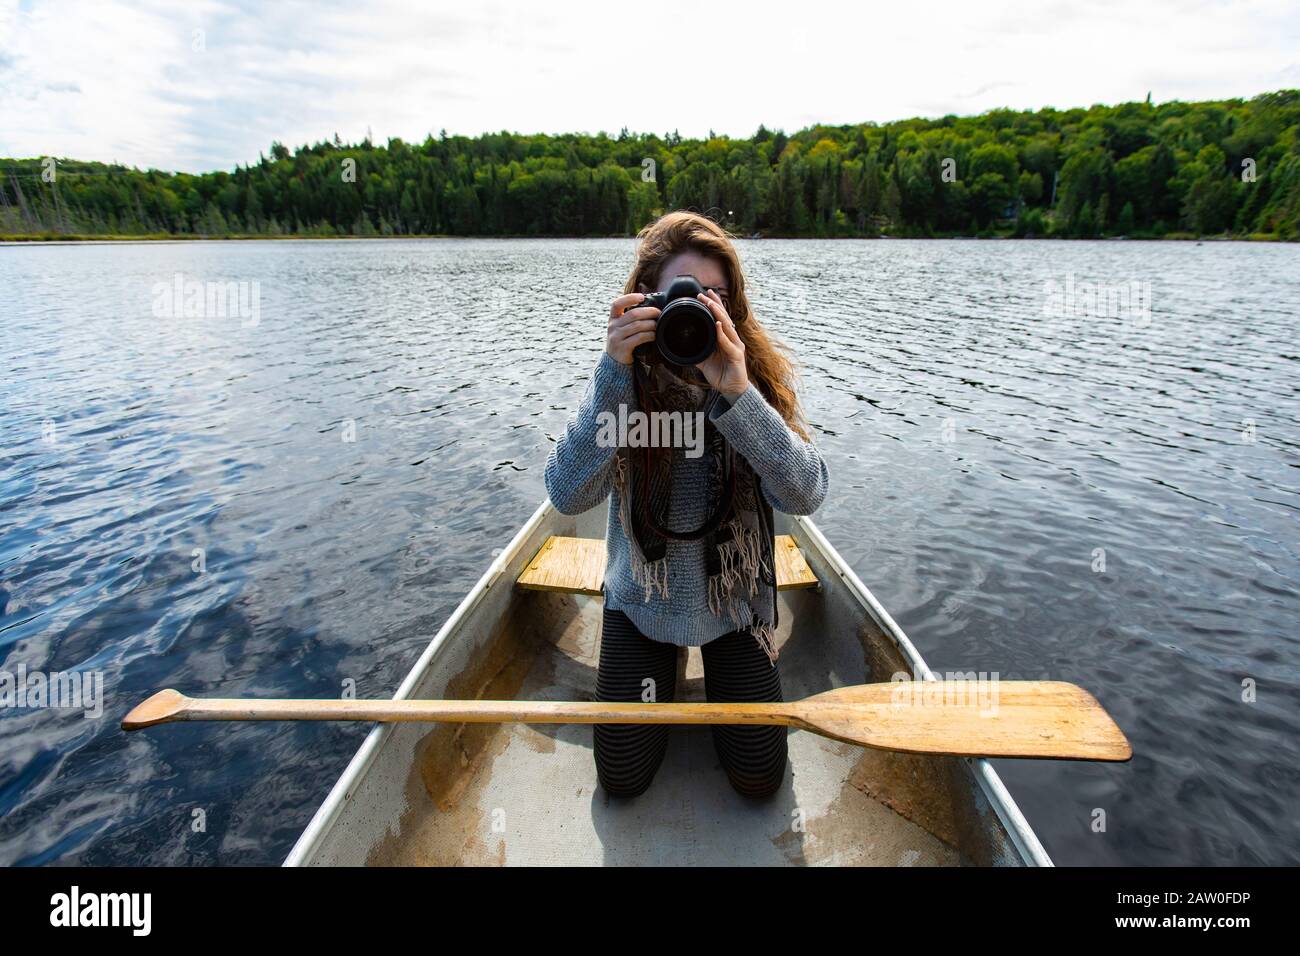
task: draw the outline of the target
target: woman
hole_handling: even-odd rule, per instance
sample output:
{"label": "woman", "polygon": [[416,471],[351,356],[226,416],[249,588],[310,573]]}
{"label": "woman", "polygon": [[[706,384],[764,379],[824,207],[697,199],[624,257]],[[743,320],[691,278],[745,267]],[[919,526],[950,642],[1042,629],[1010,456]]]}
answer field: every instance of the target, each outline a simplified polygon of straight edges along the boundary
{"label": "woman", "polygon": [[[793,365],[750,312],[738,256],[728,234],[708,218],[688,212],[671,212],[640,231],[637,260],[622,295],[612,302],[605,348],[574,418],[554,446],[544,473],[548,495],[561,513],[578,514],[610,497],[603,619],[596,699],[623,702],[674,700],[679,647],[700,646],[708,701],[774,702],[783,700],[774,638],[777,620],[771,508],[790,514],[811,514],[827,494],[828,471],[804,424],[795,395]],[[706,291],[698,296],[714,319],[718,346],[708,359],[691,369],[645,359],[648,343],[652,359],[658,308],[637,305],[649,292],[666,290],[677,275],[693,275]],[[608,794],[634,796],[647,789],[667,750],[667,725],[595,724],[594,747],[599,782]],[[781,787],[787,760],[787,734],[784,726],[712,726],[715,749],[734,789],[747,796],[767,796]],[[622,407],[630,411],[703,413],[703,449],[622,447],[601,430]]]}

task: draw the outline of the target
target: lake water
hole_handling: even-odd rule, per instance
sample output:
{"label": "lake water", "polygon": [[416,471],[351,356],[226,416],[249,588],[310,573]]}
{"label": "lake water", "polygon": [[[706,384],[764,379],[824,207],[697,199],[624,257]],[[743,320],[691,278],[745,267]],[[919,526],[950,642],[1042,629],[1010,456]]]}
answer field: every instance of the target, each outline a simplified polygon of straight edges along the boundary
{"label": "lake water", "polygon": [[[126,735],[116,725],[128,707],[162,686],[208,696],[338,696],[347,679],[361,696],[389,696],[457,602],[544,496],[543,465],[602,349],[605,316],[631,265],[630,240],[446,241],[13,245],[0,248],[0,451],[0,670],[102,672],[103,719],[68,710],[0,708],[0,864],[280,863],[365,734],[361,724],[204,724]],[[936,669],[1075,681],[1092,690],[1128,733],[1137,755],[1126,765],[998,760],[997,769],[1058,864],[1300,863],[1300,653],[1300,394],[1300,246],[1212,243],[763,240],[739,243],[757,313],[802,359],[804,404],[831,471],[831,494],[814,519]],[[185,317],[160,291],[176,278],[243,283],[245,313]],[[1107,291],[1089,307],[1087,282]]]}

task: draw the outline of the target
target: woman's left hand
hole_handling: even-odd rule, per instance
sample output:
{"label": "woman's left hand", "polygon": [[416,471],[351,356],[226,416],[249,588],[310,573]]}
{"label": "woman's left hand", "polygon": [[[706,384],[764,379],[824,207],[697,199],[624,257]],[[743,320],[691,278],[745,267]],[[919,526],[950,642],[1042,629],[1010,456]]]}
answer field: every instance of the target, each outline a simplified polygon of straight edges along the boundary
{"label": "woman's left hand", "polygon": [[718,346],[710,357],[696,366],[712,387],[730,399],[736,399],[749,388],[745,356],[745,347],[717,292],[710,290],[697,296],[713,313]]}

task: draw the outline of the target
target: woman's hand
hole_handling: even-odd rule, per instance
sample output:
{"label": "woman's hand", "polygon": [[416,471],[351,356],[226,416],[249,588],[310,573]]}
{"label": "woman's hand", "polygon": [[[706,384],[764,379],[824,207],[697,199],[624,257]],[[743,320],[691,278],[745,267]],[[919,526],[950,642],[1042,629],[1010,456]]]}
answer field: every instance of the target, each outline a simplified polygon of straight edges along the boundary
{"label": "woman's hand", "polygon": [[643,293],[635,292],[620,296],[612,303],[608,325],[606,352],[616,361],[625,366],[632,366],[634,349],[644,343],[654,341],[656,325],[660,310],[654,307],[631,308],[638,302],[647,298]]}
{"label": "woman's hand", "polygon": [[710,290],[697,297],[709,307],[714,316],[717,338],[717,347],[710,357],[696,366],[703,374],[711,386],[729,399],[736,399],[747,390],[749,385],[745,355],[745,347],[717,292]]}

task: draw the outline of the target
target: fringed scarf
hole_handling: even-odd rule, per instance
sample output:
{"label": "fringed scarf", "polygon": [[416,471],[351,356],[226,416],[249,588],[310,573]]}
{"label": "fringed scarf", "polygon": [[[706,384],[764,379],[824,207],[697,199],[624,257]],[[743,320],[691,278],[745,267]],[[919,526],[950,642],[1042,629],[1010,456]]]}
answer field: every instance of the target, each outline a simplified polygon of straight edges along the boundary
{"label": "fringed scarf", "polygon": [[[761,493],[761,480],[742,456],[736,454],[707,415],[718,395],[705,385],[688,383],[657,362],[647,373],[638,359],[636,370],[638,402],[645,410],[647,393],[654,394],[656,411],[704,412],[704,455],[708,464],[710,486],[715,492],[708,503],[709,513],[719,520],[704,532],[709,611],[716,616],[727,615],[734,630],[749,629],[774,666],[778,655],[775,639],[777,622],[773,510]],[[629,543],[633,579],[644,588],[644,600],[648,602],[655,593],[666,599],[669,595],[667,539],[659,530],[668,526],[672,462],[684,456],[684,449],[672,447],[652,461],[647,449],[623,447],[617,451],[614,481],[620,497],[620,522]],[[743,597],[750,608],[750,620],[744,620],[736,598]]]}

